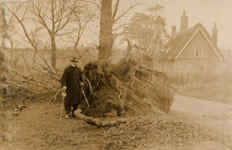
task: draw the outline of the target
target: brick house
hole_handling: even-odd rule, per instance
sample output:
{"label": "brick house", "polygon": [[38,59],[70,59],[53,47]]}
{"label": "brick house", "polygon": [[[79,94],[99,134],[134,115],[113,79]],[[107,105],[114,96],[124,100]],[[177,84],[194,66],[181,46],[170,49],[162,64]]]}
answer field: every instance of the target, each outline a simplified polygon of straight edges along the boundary
{"label": "brick house", "polygon": [[221,68],[220,66],[225,62],[225,60],[217,45],[217,29],[215,23],[212,32],[212,36],[210,36],[208,32],[203,25],[199,23],[192,27],[188,29],[188,19],[184,10],[184,14],[181,18],[181,22],[180,31],[176,33],[176,27],[172,25],[172,36],[170,40],[166,46],[166,52],[160,61],[160,66],[159,71],[166,72],[169,76],[176,77],[180,77],[189,80],[190,77],[195,74],[212,73]]}

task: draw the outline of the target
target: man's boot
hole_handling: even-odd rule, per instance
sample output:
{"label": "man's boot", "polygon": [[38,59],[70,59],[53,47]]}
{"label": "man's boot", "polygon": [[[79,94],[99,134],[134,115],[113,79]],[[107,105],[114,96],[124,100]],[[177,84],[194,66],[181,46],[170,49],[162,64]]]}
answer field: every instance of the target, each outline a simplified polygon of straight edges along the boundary
{"label": "man's boot", "polygon": [[68,119],[70,118],[70,113],[66,113],[65,118]]}
{"label": "man's boot", "polygon": [[73,109],[72,111],[72,117],[75,118],[76,118],[74,111]]}

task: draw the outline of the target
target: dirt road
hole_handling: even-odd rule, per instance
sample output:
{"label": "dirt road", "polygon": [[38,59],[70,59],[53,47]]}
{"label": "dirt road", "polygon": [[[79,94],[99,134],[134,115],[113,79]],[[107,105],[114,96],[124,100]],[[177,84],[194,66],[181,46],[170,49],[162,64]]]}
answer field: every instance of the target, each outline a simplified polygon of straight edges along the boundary
{"label": "dirt road", "polygon": [[177,119],[184,120],[184,121],[197,126],[203,126],[209,129],[212,129],[213,133],[215,131],[214,135],[218,135],[222,134],[225,136],[221,136],[220,139],[225,139],[225,142],[207,140],[203,140],[198,142],[194,142],[190,144],[184,146],[178,147],[168,146],[160,146],[154,145],[149,148],[149,150],[174,150],[172,149],[179,150],[232,150],[232,144],[231,140],[232,134],[232,105],[225,104],[217,102],[200,99],[183,96],[175,96],[174,99],[175,99],[173,104],[171,108],[170,116]]}
{"label": "dirt road", "polygon": [[232,105],[228,104],[223,104],[223,103],[205,100],[194,98],[182,96],[175,96],[175,100],[172,106],[171,110],[175,113],[179,113],[189,115],[197,119],[190,119],[195,121],[208,127],[210,127],[230,135],[232,136]]}

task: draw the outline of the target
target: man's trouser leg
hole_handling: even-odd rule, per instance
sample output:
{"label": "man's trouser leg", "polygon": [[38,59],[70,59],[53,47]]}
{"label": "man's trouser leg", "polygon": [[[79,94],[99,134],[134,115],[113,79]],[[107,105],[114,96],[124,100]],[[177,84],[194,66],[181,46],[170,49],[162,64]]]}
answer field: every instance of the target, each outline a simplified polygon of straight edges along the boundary
{"label": "man's trouser leg", "polygon": [[67,101],[67,99],[65,99],[64,102],[64,107],[66,115],[70,115],[71,110],[71,106]]}
{"label": "man's trouser leg", "polygon": [[69,115],[71,111],[71,105],[64,105],[65,111],[65,113]]}

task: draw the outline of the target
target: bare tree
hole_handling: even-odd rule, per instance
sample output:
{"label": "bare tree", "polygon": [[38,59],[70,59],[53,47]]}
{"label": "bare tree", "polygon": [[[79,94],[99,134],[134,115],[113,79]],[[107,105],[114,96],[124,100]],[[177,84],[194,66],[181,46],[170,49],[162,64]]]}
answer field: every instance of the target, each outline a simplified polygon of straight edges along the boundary
{"label": "bare tree", "polygon": [[[3,5],[8,9],[8,10],[15,18],[20,25],[23,30],[23,33],[26,39],[26,40],[30,45],[33,49],[34,51],[34,55],[36,55],[38,53],[39,49],[38,45],[35,40],[35,35],[36,31],[30,31],[26,25],[28,23],[25,23],[25,18],[26,14],[28,11],[29,3],[22,3],[18,5],[17,5],[15,11],[6,4]],[[47,68],[51,68],[49,69],[54,72],[54,71],[50,66],[48,63],[46,63],[47,67]],[[43,58],[41,54],[40,57],[41,58]],[[44,60],[46,62],[47,62],[48,61]]]}
{"label": "bare tree", "polygon": [[[12,9],[11,9],[6,5],[8,9],[16,19],[21,26],[24,32],[25,36],[27,40],[35,51],[36,54],[38,51],[38,43],[37,45],[38,37],[38,32],[43,32],[47,33],[47,37],[49,37],[51,56],[51,65],[54,70],[56,69],[56,53],[58,44],[56,39],[67,36],[74,38],[74,47],[78,46],[80,39],[89,21],[93,18],[93,14],[88,14],[88,18],[83,21],[83,18],[80,16],[84,13],[82,2],[78,0],[29,0],[24,6],[20,5],[24,9],[21,18],[18,13]],[[26,14],[30,17],[31,22],[36,23],[36,28],[32,31],[28,31],[32,29],[26,26],[25,18]],[[74,33],[77,33],[75,37]]]}
{"label": "bare tree", "polygon": [[[68,0],[42,0],[44,1],[38,0],[30,0],[31,10],[32,14],[35,16],[33,20],[38,23],[43,27],[44,27],[48,34],[50,39],[51,49],[51,65],[55,70],[56,66],[56,53],[57,47],[56,38],[57,36],[61,36],[68,33],[68,32],[63,32],[65,28],[72,20],[72,10],[76,9],[78,6],[78,1]],[[70,31],[69,31],[70,34],[72,32]]]}

